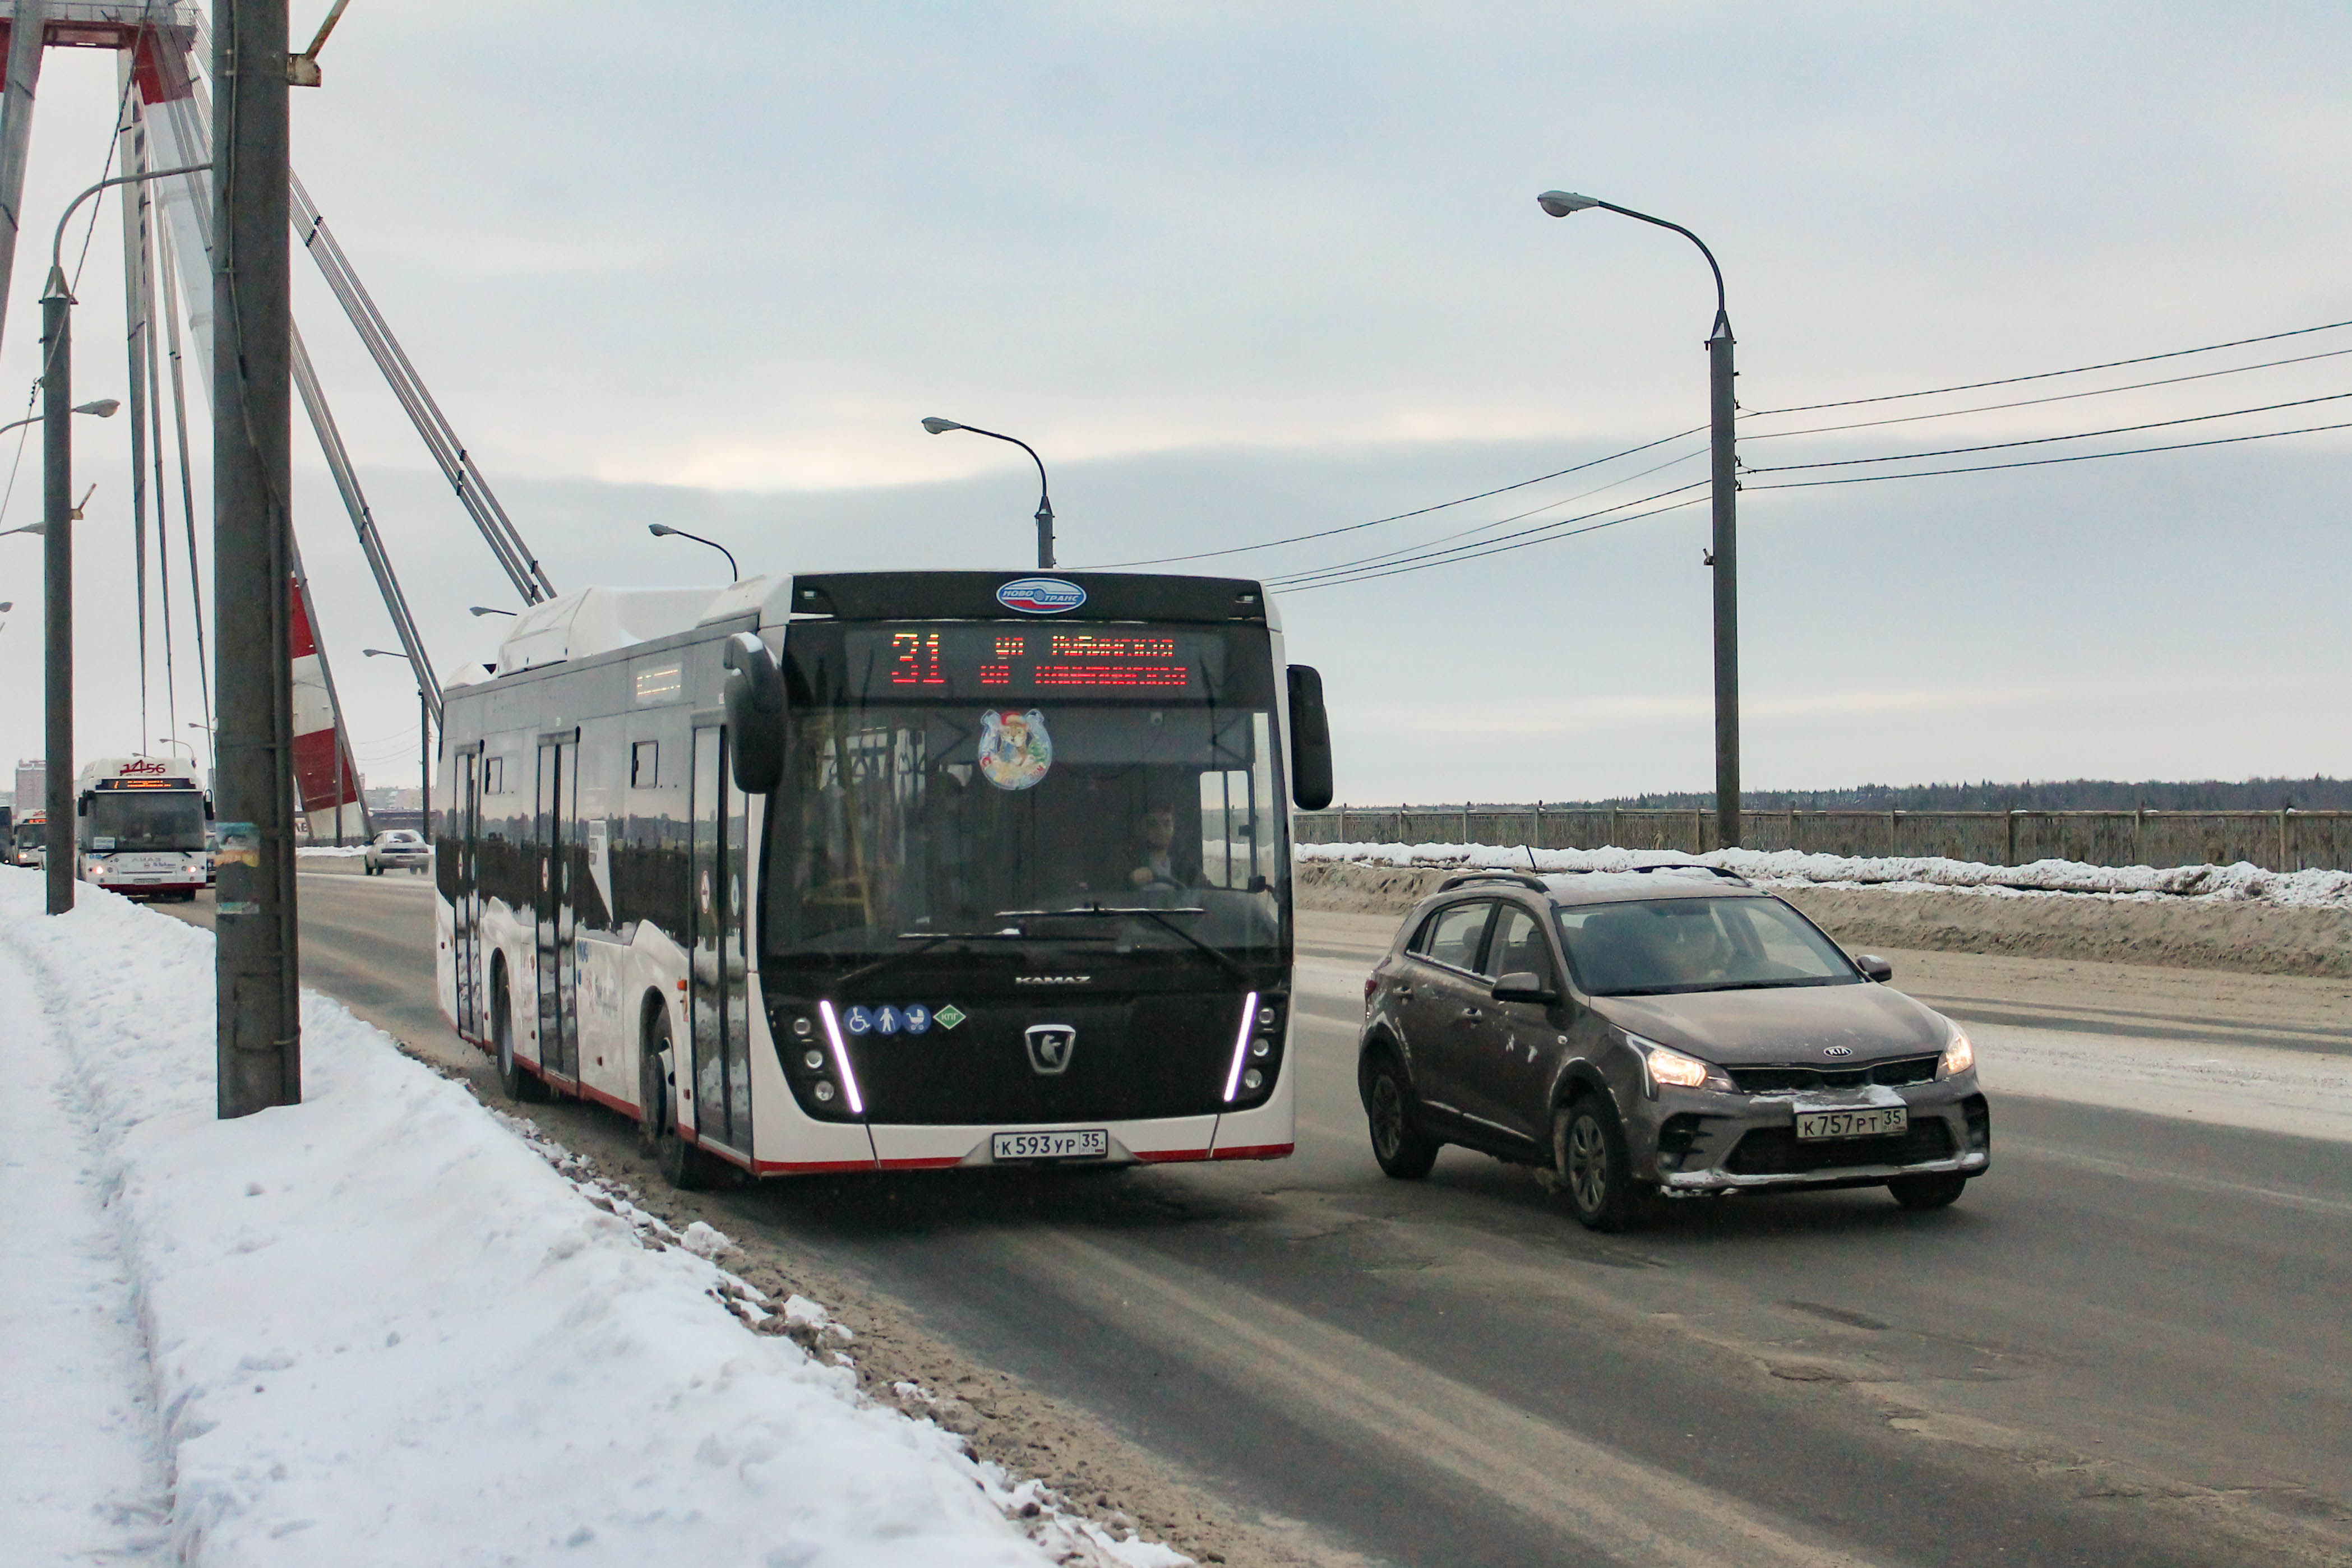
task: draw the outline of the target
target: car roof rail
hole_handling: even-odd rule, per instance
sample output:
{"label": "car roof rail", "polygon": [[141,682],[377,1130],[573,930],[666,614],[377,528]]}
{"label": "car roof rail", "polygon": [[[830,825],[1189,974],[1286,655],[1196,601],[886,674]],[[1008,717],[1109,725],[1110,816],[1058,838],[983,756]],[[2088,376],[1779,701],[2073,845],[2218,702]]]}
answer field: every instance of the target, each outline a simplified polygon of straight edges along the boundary
{"label": "car roof rail", "polygon": [[1671,862],[1630,867],[1629,871],[1633,873],[1648,873],[1667,871],[1699,871],[1746,886],[1753,885],[1745,876],[1726,868],[1696,862]]}
{"label": "car roof rail", "polygon": [[1447,877],[1437,890],[1442,893],[1478,881],[1505,881],[1540,893],[1551,892],[1549,886],[1529,873],[1498,869],[1473,871]]}

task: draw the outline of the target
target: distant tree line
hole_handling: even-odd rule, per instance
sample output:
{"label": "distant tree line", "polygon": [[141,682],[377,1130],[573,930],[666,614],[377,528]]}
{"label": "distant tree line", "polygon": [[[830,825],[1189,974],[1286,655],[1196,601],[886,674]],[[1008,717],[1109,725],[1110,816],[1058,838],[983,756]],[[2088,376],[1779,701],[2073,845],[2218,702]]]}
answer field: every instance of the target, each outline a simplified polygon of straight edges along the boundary
{"label": "distant tree line", "polygon": [[[1743,804],[1751,810],[2276,810],[2287,804],[2301,810],[2352,810],[2352,780],[2314,775],[2308,778],[2262,778],[2241,781],[2129,781],[2086,779],[2015,783],[1948,783],[1900,786],[1873,784],[1828,790],[1755,790],[1743,793]],[[1545,801],[1544,805],[1667,809],[1712,808],[1712,791],[1643,794],[1594,801]]]}

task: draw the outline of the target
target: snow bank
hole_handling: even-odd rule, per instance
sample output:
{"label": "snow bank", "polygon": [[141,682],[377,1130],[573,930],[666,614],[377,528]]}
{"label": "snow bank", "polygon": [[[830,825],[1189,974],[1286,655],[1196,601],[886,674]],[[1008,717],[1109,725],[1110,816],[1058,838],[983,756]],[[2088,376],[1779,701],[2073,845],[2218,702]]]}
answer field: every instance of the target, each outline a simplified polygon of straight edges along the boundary
{"label": "snow bank", "polygon": [[1110,1539],[966,1454],[953,1435],[861,1399],[838,1348],[817,1359],[789,1337],[746,1331],[768,1309],[710,1260],[726,1239],[703,1226],[682,1237],[569,1177],[490,1112],[326,998],[304,995],[305,1103],[226,1123],[215,1119],[213,942],[210,934],[86,887],[70,916],[43,918],[39,874],[0,869],[0,937],[32,976],[41,1011],[79,1080],[77,1107],[98,1153],[152,1365],[172,1499],[167,1551],[196,1564],[695,1563],[818,1565],[1114,1563],[1151,1568],[1187,1561],[1163,1547]]}
{"label": "snow bank", "polygon": [[1695,863],[1727,868],[1761,884],[1948,890],[2016,895],[2063,894],[2135,899],[2185,898],[2316,908],[2352,908],[2352,873],[2333,871],[2271,872],[2242,862],[2229,866],[2106,867],[2052,859],[2008,868],[1934,857],[1854,858],[1792,852],[1720,851],[1696,857],[1674,852],[1604,849],[1585,851],[1445,843],[1330,843],[1297,845],[1297,859],[1423,867],[1497,867],[1549,873],[1622,872],[1638,866]]}

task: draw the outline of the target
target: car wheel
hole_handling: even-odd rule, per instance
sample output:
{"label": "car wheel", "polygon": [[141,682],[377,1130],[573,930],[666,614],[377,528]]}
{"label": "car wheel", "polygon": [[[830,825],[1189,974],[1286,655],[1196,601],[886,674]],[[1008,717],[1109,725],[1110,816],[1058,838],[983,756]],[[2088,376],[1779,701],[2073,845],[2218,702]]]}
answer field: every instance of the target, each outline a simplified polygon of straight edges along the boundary
{"label": "car wheel", "polygon": [[1640,1194],[1633,1180],[1621,1125],[1612,1110],[1595,1095],[1586,1094],[1555,1113],[1552,1137],[1555,1171],[1571,1212],[1583,1226],[1599,1233],[1622,1229],[1633,1220]]}
{"label": "car wheel", "polygon": [[1368,1067],[1366,1099],[1371,1145],[1377,1163],[1388,1176],[1409,1181],[1427,1176],[1443,1145],[1419,1129],[1413,1115],[1410,1092],[1403,1082],[1402,1070],[1394,1056],[1383,1051]]}
{"label": "car wheel", "polygon": [[672,1092],[672,1039],[667,1008],[656,1009],[647,1028],[641,1051],[641,1099],[640,1147],[651,1157],[668,1186],[683,1191],[705,1191],[716,1185],[724,1172],[719,1163],[679,1136]]}
{"label": "car wheel", "polygon": [[1900,1206],[1909,1210],[1927,1210],[1948,1207],[1961,1196],[1969,1178],[1961,1174],[1948,1173],[1899,1177],[1887,1183],[1889,1191]]}
{"label": "car wheel", "polygon": [[493,1039],[499,1078],[503,1093],[512,1102],[520,1103],[543,1102],[549,1098],[545,1084],[541,1079],[522,1067],[515,1056],[512,1011],[506,970],[502,964],[494,969],[491,1009]]}

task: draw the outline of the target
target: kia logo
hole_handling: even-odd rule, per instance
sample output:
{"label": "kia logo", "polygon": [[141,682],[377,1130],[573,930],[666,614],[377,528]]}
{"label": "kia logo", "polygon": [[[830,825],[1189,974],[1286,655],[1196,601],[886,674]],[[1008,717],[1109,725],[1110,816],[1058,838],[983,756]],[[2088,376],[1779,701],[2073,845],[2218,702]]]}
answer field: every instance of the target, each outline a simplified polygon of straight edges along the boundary
{"label": "kia logo", "polygon": [[1830,1046],[1823,1048],[1823,1054],[1828,1057],[1834,1058],[1842,1058],[1853,1055],[1852,1048],[1844,1046]]}
{"label": "kia logo", "polygon": [[1042,1024],[1029,1027],[1025,1031],[1027,1054],[1034,1071],[1041,1075],[1060,1075],[1066,1071],[1075,1049],[1076,1029],[1065,1024]]}

